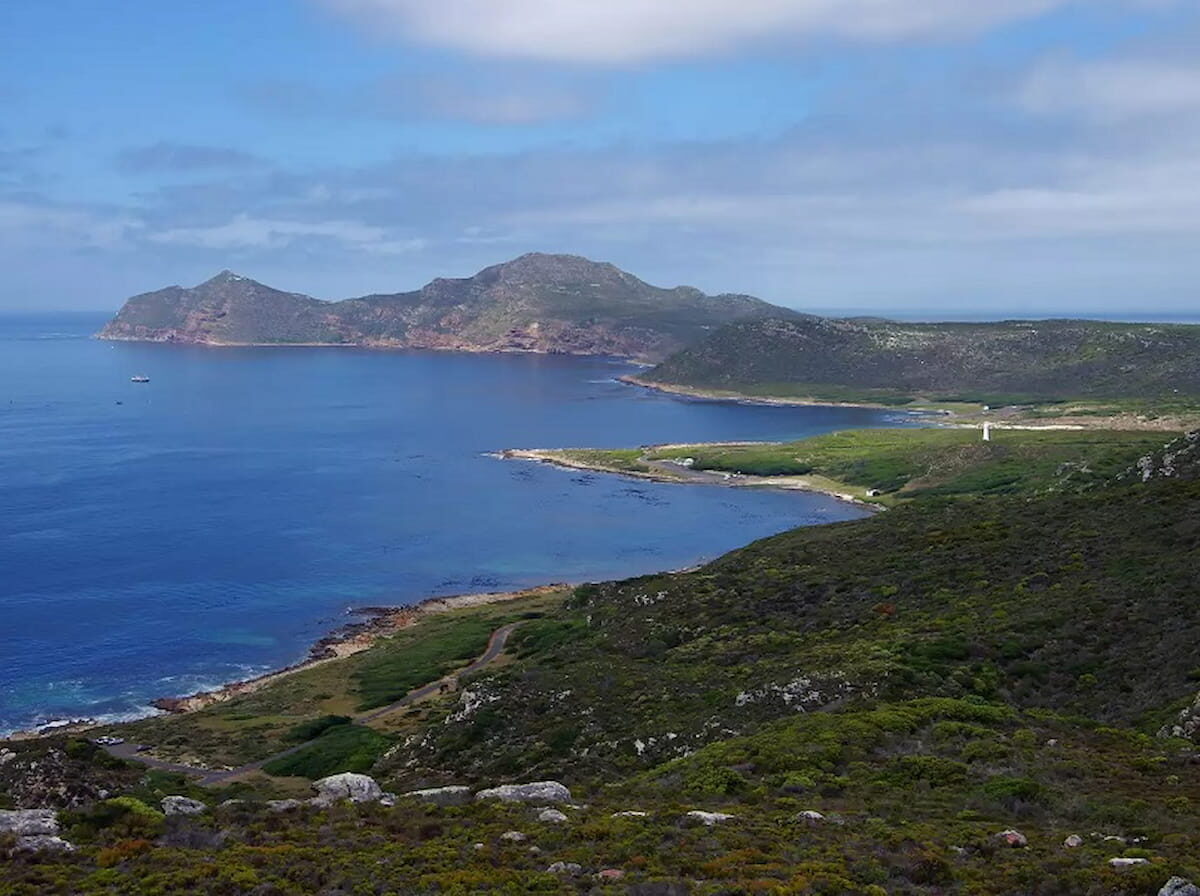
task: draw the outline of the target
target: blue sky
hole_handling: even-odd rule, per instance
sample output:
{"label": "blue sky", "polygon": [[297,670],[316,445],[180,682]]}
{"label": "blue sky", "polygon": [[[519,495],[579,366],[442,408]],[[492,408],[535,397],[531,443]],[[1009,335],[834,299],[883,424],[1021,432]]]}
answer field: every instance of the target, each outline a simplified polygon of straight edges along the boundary
{"label": "blue sky", "polygon": [[228,267],[276,286],[329,298],[413,288],[436,276],[460,276],[527,251],[566,251],[613,262],[653,283],[745,292],[808,310],[906,314],[1187,313],[1195,310],[1200,250],[1200,0],[693,0],[672,5],[633,0],[218,0],[198,3],[6,0],[0,17],[0,309],[115,309],[126,296],[172,283],[192,284]]}

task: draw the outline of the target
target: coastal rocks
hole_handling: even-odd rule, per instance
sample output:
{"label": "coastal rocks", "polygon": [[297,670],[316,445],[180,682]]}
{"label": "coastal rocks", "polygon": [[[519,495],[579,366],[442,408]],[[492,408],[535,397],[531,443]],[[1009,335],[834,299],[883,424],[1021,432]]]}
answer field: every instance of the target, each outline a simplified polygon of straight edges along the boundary
{"label": "coastal rocks", "polygon": [[708,826],[713,826],[734,819],[734,815],[725,813],[694,810],[686,813],[684,819],[699,823]]}
{"label": "coastal rocks", "polygon": [[460,806],[468,804],[472,801],[472,792],[470,788],[465,786],[446,786],[446,787],[423,789],[404,793],[401,797],[413,799],[439,806]]}
{"label": "coastal rocks", "polygon": [[557,861],[553,863],[546,869],[546,873],[562,876],[576,877],[582,874],[582,866],[577,863]]}
{"label": "coastal rocks", "polygon": [[538,816],[538,821],[545,823],[558,824],[566,822],[569,818],[559,810],[548,808],[541,811]]}
{"label": "coastal rocks", "polygon": [[386,796],[376,781],[367,775],[347,772],[330,776],[314,782],[313,787],[318,791],[318,795],[310,801],[317,806],[328,806],[343,800],[355,803],[381,802]]}
{"label": "coastal rocks", "polygon": [[476,800],[498,799],[504,802],[563,803],[572,803],[572,797],[568,787],[556,781],[544,781],[521,784],[502,785],[478,791],[475,795]]}
{"label": "coastal rocks", "polygon": [[1072,834],[1064,840],[1063,845],[1065,848],[1072,849],[1082,846],[1084,842],[1083,838],[1077,834]]}
{"label": "coastal rocks", "polygon": [[1189,880],[1178,876],[1174,876],[1168,880],[1166,884],[1159,891],[1158,896],[1200,896],[1200,887],[1198,887]]}
{"label": "coastal rocks", "polygon": [[995,839],[1003,845],[1014,848],[1023,848],[1027,846],[1028,841],[1025,835],[1018,831],[1010,829],[1001,832],[995,835]]}
{"label": "coastal rocks", "polygon": [[178,795],[165,796],[161,801],[162,812],[167,816],[189,816],[201,814],[207,810],[207,806],[201,801]]}
{"label": "coastal rocks", "polygon": [[69,852],[75,849],[72,844],[58,836],[60,830],[57,814],[54,810],[40,809],[26,809],[22,810],[0,810],[0,834],[13,834],[16,839],[13,850],[30,852],[43,851]]}

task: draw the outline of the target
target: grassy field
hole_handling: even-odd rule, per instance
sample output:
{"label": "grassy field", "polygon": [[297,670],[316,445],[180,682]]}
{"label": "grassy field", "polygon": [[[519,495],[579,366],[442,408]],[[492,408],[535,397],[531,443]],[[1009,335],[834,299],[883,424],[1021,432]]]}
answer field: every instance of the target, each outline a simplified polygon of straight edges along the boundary
{"label": "grassy field", "polygon": [[794,442],[735,445],[688,445],[665,448],[606,450],[566,450],[553,453],[568,461],[602,470],[649,475],[658,472],[649,462],[693,460],[691,469],[734,474],[739,476],[800,478],[815,489],[847,494],[888,505],[922,496],[957,496],[1034,493],[1054,489],[1081,488],[1105,481],[1164,443],[1164,434],[1144,431],[995,429],[990,442],[983,442],[977,428],[851,430]]}

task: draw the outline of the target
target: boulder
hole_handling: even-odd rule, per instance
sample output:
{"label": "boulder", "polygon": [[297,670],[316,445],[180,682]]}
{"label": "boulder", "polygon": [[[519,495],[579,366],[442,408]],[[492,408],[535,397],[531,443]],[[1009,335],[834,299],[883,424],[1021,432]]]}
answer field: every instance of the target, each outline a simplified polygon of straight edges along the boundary
{"label": "boulder", "polygon": [[1117,869],[1141,865],[1149,864],[1149,860],[1144,858],[1136,857],[1115,857],[1108,860],[1108,864],[1112,867]]}
{"label": "boulder", "polygon": [[1200,896],[1200,887],[1198,887],[1189,880],[1178,876],[1174,876],[1168,880],[1166,884],[1160,889],[1158,896]]}
{"label": "boulder", "polygon": [[499,836],[501,840],[512,842],[523,842],[528,839],[527,835],[519,831],[511,830]]}
{"label": "boulder", "polygon": [[574,877],[579,876],[582,872],[582,866],[576,863],[559,861],[551,864],[546,870],[547,873],[563,876],[569,876]]}
{"label": "boulder", "polygon": [[1021,832],[1010,829],[997,833],[994,837],[1004,845],[1014,848],[1022,848],[1026,846],[1028,842],[1026,837]]}
{"label": "boulder", "polygon": [[18,837],[14,849],[19,852],[71,852],[75,849],[72,844],[56,835],[31,835]]}
{"label": "boulder", "polygon": [[1063,844],[1065,848],[1072,849],[1082,846],[1084,842],[1083,838],[1077,834],[1072,834],[1065,839]]}
{"label": "boulder", "polygon": [[347,772],[330,776],[314,782],[313,786],[318,792],[318,796],[312,799],[313,805],[328,806],[344,800],[356,803],[369,803],[381,801],[385,794],[374,779],[366,775]]}
{"label": "boulder", "polygon": [[507,802],[562,803],[572,803],[572,797],[568,788],[559,782],[551,781],[544,781],[521,784],[510,784],[482,790],[475,794],[475,800],[496,799]]}
{"label": "boulder", "polygon": [[622,879],[625,875],[624,870],[610,868],[608,869],[604,869],[597,873],[596,877],[600,880],[605,881],[613,881]]}
{"label": "boulder", "polygon": [[565,814],[558,810],[550,808],[546,808],[541,811],[538,816],[539,821],[545,823],[557,824],[566,822],[568,818]]}
{"label": "boulder", "polygon": [[735,818],[735,816],[728,813],[710,812],[694,810],[686,813],[685,819],[699,822],[707,826],[712,826]]}
{"label": "boulder", "polygon": [[648,817],[649,813],[638,810],[626,810],[612,813],[611,817],[616,818],[643,818]]}
{"label": "boulder", "polygon": [[447,786],[445,787],[417,790],[401,794],[404,797],[440,806],[459,806],[469,804],[472,799],[472,792],[470,788],[465,786]]}
{"label": "boulder", "polygon": [[305,803],[297,799],[279,799],[277,800],[268,800],[265,804],[270,811],[277,812],[282,812],[300,808]]}
{"label": "boulder", "polygon": [[19,837],[50,836],[59,834],[59,825],[56,811],[48,809],[20,809],[16,810],[0,810],[0,833],[11,833]]}
{"label": "boulder", "polygon": [[178,795],[172,795],[162,798],[161,803],[162,810],[166,816],[189,816],[202,814],[207,810],[207,806],[201,801]]}
{"label": "boulder", "polygon": [[43,851],[69,852],[75,848],[71,844],[58,836],[60,830],[56,811],[47,809],[0,810],[0,833],[12,834],[16,836],[15,850],[28,852]]}
{"label": "boulder", "polygon": [[826,820],[823,814],[814,810],[806,810],[799,813],[796,817],[796,821],[811,824],[820,824]]}

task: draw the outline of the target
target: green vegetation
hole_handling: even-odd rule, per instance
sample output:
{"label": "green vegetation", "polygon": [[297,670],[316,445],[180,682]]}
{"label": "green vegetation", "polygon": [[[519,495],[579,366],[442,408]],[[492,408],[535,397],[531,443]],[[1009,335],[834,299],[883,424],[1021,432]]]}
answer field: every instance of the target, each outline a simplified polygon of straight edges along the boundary
{"label": "green vegetation", "polygon": [[[255,725],[267,726],[275,744],[320,730],[317,741],[272,764],[271,774],[310,776],[351,767],[367,769],[387,790],[556,778],[570,785],[577,803],[561,824],[540,821],[536,807],[488,802],[439,808],[403,798],[397,808],[343,805],[272,811],[258,801],[290,782],[248,782],[234,805],[214,793],[203,816],[159,819],[154,800],[170,783],[155,773],[64,814],[75,854],[15,858],[6,867],[0,893],[402,893],[833,894],[1145,896],[1176,874],[1200,881],[1200,783],[1194,775],[1196,744],[1160,734],[1196,696],[1200,607],[1195,599],[1200,533],[1200,437],[1188,436],[1142,455],[1141,434],[1004,433],[984,459],[949,463],[963,448],[960,431],[893,431],[751,449],[749,458],[717,453],[705,463],[792,463],[872,482],[890,481],[908,496],[894,510],[855,522],[796,530],[754,543],[694,571],[580,586],[569,594],[430,617],[363,655],[286,677],[259,692],[197,714],[133,725],[137,733],[229,731],[244,750]],[[401,650],[435,673],[480,631],[528,614],[505,661],[468,676],[457,693],[435,696],[379,731],[335,718],[402,674]],[[117,774],[65,743],[20,748],[59,751],[79,777]],[[20,757],[0,765],[0,788],[14,793]],[[695,809],[732,816],[710,827],[685,815]],[[579,863],[579,877],[551,873],[555,862]],[[996,836],[1011,828],[1028,839],[1017,849]],[[1114,869],[1112,857],[1146,860],[1145,864]],[[605,868],[623,872],[621,880],[594,876]]]}
{"label": "green vegetation", "polygon": [[[212,768],[233,767],[263,759],[302,741],[302,734],[329,726],[332,717],[350,718],[366,707],[379,707],[456,669],[483,652],[491,632],[503,624],[550,610],[561,604],[562,594],[550,593],[542,596],[423,616],[419,623],[380,640],[373,648],[332,663],[320,664],[283,677],[256,691],[191,713],[153,718],[100,730],[154,746],[155,757]],[[416,706],[407,713],[384,717],[373,726],[388,732],[414,722],[424,711]]]}
{"label": "green vegetation", "polygon": [[1174,405],[1186,400],[1193,415],[1200,395],[1200,327],[1183,325],[1125,324],[1070,320],[968,324],[952,323],[903,323],[872,319],[842,320],[807,316],[777,320],[755,320],[732,323],[673,356],[639,378],[647,383],[747,394],[900,405],[915,399],[1005,405],[1071,401],[1082,399],[1123,399],[1144,407],[1162,402]]}
{"label": "green vegetation", "polygon": [[919,497],[1033,494],[1054,490],[1076,490],[1104,484],[1142,457],[1162,447],[1164,434],[1143,431],[994,429],[990,442],[982,442],[980,430],[972,428],[850,430],[793,442],[732,445],[692,445],[644,449],[592,450],[571,449],[544,453],[547,457],[604,471],[687,478],[678,461],[691,458],[691,470],[759,477],[798,477],[814,488],[848,494],[889,505]]}
{"label": "green vegetation", "polygon": [[277,776],[297,776],[315,779],[342,772],[368,772],[391,744],[391,740],[370,728],[359,725],[343,724],[327,728],[316,740],[299,750],[268,763],[263,769],[269,774]]}

